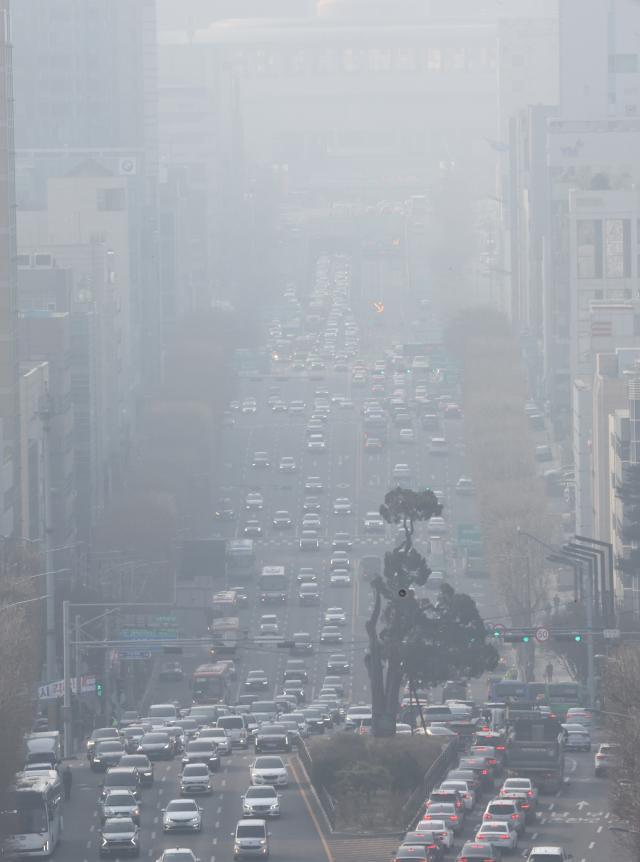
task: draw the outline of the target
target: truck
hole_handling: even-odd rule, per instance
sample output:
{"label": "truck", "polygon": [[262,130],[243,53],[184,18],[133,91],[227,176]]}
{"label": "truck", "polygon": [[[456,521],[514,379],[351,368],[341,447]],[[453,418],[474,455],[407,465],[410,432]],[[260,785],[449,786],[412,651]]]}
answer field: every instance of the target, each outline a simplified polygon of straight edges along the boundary
{"label": "truck", "polygon": [[506,714],[507,728],[506,755],[506,768],[509,777],[528,777],[542,792],[555,792],[561,789],[564,779],[564,735],[560,720],[533,709],[519,709],[508,706]]}
{"label": "truck", "polygon": [[56,769],[62,759],[62,753],[61,736],[59,731],[48,731],[29,734],[25,736],[26,752],[25,765],[42,764],[46,764],[52,769]]}

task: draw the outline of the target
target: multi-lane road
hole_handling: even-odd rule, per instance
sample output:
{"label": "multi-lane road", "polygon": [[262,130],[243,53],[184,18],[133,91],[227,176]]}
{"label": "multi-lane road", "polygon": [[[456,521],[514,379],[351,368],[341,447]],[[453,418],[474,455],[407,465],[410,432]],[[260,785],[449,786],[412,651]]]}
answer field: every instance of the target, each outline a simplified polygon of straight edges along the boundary
{"label": "multi-lane road", "polygon": [[[455,484],[466,472],[461,419],[444,420],[450,453],[446,457],[429,454],[430,433],[415,422],[415,442],[402,443],[398,429],[390,426],[387,444],[380,452],[365,451],[362,405],[370,390],[353,386],[350,372],[334,370],[330,360],[321,375],[278,368],[258,379],[239,378],[234,398],[240,402],[253,397],[257,405],[255,413],[234,412],[234,425],[225,429],[223,459],[225,480],[219,496],[231,498],[237,519],[216,528],[225,538],[240,536],[247,516],[260,520],[265,536],[255,540],[259,565],[286,565],[291,583],[287,605],[262,608],[251,591],[249,607],[241,612],[241,625],[253,636],[237,651],[238,687],[250,669],[262,669],[268,674],[271,693],[279,692],[288,651],[255,643],[261,613],[277,612],[284,638],[302,630],[311,633],[315,649],[308,662],[311,691],[318,692],[324,678],[328,653],[343,651],[349,655],[348,700],[353,703],[370,701],[364,664],[364,622],[370,609],[370,592],[361,579],[357,561],[365,554],[383,554],[395,537],[395,529],[387,526],[385,534],[367,534],[364,530],[364,513],[377,509],[391,485],[394,464],[409,463],[413,487],[430,487],[442,493],[449,540],[448,578],[455,588],[472,594],[485,618],[498,621],[505,613],[487,581],[468,581],[455,561],[453,539],[459,524],[476,522],[473,498],[456,494]],[[248,785],[251,753],[235,752],[214,777],[214,793],[204,801],[204,828],[202,834],[164,837],[161,828],[161,809],[168,800],[178,795],[179,760],[157,764],[155,785],[144,793],[142,816],[142,858],[156,859],[163,848],[177,845],[191,847],[203,862],[219,862],[232,858],[232,832],[241,812],[240,796]],[[558,797],[544,797],[538,822],[529,829],[524,844],[560,844],[573,854],[575,862],[599,862],[603,859],[626,858],[614,850],[609,831],[605,781],[593,779],[592,755],[582,754],[568,756],[569,783]],[[282,818],[272,824],[272,857],[287,862],[303,858],[309,862],[344,862],[333,857],[332,844],[318,831],[322,823],[307,795],[300,792],[294,780],[282,796]],[[80,759],[73,764],[74,785],[72,802],[66,803],[64,837],[58,856],[68,862],[97,859],[98,799],[99,777]],[[309,475],[321,478],[321,548],[316,552],[301,552],[298,545],[305,496],[304,483]],[[307,451],[305,430],[317,389],[348,399],[346,407],[334,400],[326,427],[326,449],[322,452]],[[350,587],[330,586],[328,576],[332,537],[340,530],[350,533],[352,540],[353,579]],[[319,643],[323,611],[330,606],[342,606],[348,618],[343,647],[327,648]],[[322,599],[317,607],[301,607],[297,599],[296,571],[303,565],[316,569]],[[186,706],[190,703],[189,685],[185,683],[157,683],[151,697],[155,701],[177,700]],[[272,411],[268,400],[276,394],[287,404],[300,399],[307,405],[305,416]],[[245,512],[245,497],[252,489],[261,491],[265,507],[257,514]],[[287,510],[294,520],[291,530],[275,531],[272,524],[275,511]],[[338,496],[351,499],[352,514],[334,516],[331,505]],[[251,467],[255,451],[268,452],[271,466],[265,470]],[[278,472],[279,460],[287,455],[295,459],[295,473]],[[361,336],[362,354],[368,364],[382,357],[370,353],[366,333]],[[482,814],[479,810],[469,817],[464,837],[471,835]],[[186,676],[206,656],[194,656],[184,660]],[[481,680],[472,686],[478,701],[486,696]],[[417,530],[417,546],[425,550],[426,529]],[[403,340],[401,333],[389,333],[388,342]],[[373,862],[369,843],[361,859]],[[407,374],[407,389],[411,392],[416,377]],[[205,631],[189,631],[188,635],[203,636]],[[379,331],[371,344],[381,342]]]}

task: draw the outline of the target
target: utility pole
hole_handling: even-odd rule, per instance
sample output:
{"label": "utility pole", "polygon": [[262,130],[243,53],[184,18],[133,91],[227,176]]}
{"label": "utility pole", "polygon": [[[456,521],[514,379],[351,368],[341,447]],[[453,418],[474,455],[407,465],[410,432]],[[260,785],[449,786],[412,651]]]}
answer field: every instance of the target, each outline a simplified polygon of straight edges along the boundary
{"label": "utility pole", "polygon": [[51,400],[48,389],[40,402],[39,417],[42,423],[43,435],[43,511],[44,515],[43,528],[45,545],[46,599],[46,683],[53,682],[58,678],[55,627],[55,591],[56,587],[53,572],[52,512],[51,499],[52,484],[51,479],[51,443],[50,439],[51,425]]}
{"label": "utility pole", "polygon": [[594,653],[593,609],[593,586],[592,577],[596,576],[590,570],[587,576],[586,595],[586,612],[587,634],[586,640],[587,654],[587,685],[589,704],[590,708],[595,707],[595,676]]}
{"label": "utility pole", "polygon": [[70,602],[66,599],[63,603],[63,732],[64,754],[66,758],[71,755],[73,746],[72,723],[70,659],[69,626],[69,614]]}

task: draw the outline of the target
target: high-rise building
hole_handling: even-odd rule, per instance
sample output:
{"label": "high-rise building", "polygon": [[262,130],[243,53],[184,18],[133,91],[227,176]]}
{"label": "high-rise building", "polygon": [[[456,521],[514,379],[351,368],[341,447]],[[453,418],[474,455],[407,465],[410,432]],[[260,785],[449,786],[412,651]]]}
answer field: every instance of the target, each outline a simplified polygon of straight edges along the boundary
{"label": "high-rise building", "polygon": [[0,470],[4,480],[0,484],[0,534],[5,535],[12,533],[20,534],[20,487],[18,450],[19,440],[19,386],[17,344],[16,261],[13,117],[12,74],[12,54],[9,15],[9,0],[0,0],[0,412],[2,449],[0,453]]}
{"label": "high-rise building", "polygon": [[16,185],[19,210],[45,209],[48,180],[81,173],[87,164],[126,185],[130,256],[130,304],[132,381],[151,381],[159,374],[161,301],[158,291],[157,216],[157,149],[156,132],[157,48],[155,0],[93,0],[88,3],[73,0],[20,0],[13,23],[16,113]]}

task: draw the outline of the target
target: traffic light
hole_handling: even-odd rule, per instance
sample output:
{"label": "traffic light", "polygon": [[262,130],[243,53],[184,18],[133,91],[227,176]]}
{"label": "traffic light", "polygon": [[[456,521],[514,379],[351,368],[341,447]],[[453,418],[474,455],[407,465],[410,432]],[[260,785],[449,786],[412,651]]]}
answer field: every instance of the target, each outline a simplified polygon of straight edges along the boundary
{"label": "traffic light", "polygon": [[516,632],[511,631],[503,633],[503,639],[505,643],[529,643],[532,639],[534,635],[534,631]]}
{"label": "traffic light", "polygon": [[99,698],[103,697],[104,693],[104,687],[102,683],[98,680],[96,680],[95,685],[95,693]]}
{"label": "traffic light", "polygon": [[578,632],[572,632],[570,633],[555,633],[553,636],[555,640],[563,642],[569,642],[582,643],[582,634]]}

